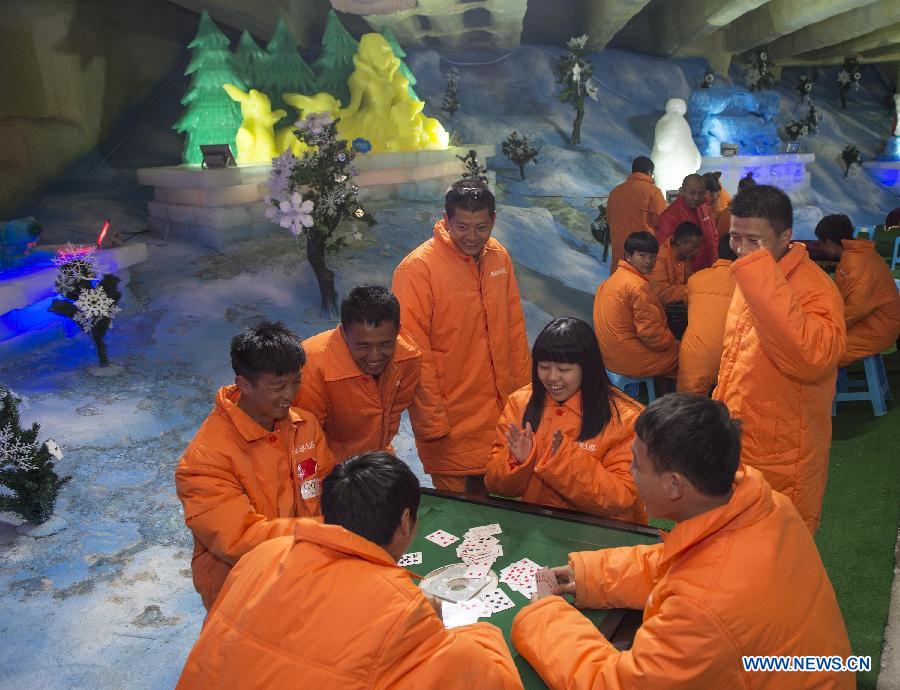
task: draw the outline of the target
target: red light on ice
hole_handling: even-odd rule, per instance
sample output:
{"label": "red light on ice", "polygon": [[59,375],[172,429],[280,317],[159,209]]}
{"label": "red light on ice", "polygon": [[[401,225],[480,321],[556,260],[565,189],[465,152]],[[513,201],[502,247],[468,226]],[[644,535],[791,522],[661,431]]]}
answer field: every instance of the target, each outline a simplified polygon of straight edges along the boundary
{"label": "red light on ice", "polygon": [[106,219],[97,238],[96,242],[98,247],[100,247],[106,235],[110,225],[110,221]]}

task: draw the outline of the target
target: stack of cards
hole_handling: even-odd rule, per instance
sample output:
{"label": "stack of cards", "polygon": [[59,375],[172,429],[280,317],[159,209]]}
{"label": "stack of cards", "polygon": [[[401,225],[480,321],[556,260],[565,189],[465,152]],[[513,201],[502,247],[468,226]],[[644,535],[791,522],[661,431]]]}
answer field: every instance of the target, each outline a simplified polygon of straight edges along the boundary
{"label": "stack of cards", "polygon": [[537,590],[535,575],[536,572],[541,569],[541,566],[528,558],[524,558],[511,564],[500,571],[500,582],[507,584],[513,590],[517,591],[529,599]]}
{"label": "stack of cards", "polygon": [[465,533],[463,542],[457,548],[457,556],[467,565],[466,578],[481,578],[487,575],[496,559],[503,554],[503,549],[495,535],[502,531],[498,523],[471,528]]}

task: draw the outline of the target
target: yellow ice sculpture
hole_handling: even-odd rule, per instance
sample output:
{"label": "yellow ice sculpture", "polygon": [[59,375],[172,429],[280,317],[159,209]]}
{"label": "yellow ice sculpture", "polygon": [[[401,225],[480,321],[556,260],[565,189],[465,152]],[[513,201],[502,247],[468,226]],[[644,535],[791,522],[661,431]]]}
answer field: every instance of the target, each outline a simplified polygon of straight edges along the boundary
{"label": "yellow ice sculpture", "polygon": [[[283,109],[272,111],[269,97],[255,89],[245,92],[231,84],[225,83],[223,87],[232,99],[240,103],[243,122],[236,135],[236,160],[238,164],[249,165],[270,164],[272,160],[279,152],[276,148],[276,141],[273,125],[287,114]],[[288,143],[282,142],[285,147]]]}
{"label": "yellow ice sculpture", "polygon": [[300,94],[283,94],[283,101],[301,110],[301,116],[316,112],[326,112],[339,121],[337,127],[342,138],[350,142],[359,137],[368,140],[372,146],[372,152],[409,151],[428,149],[447,149],[449,136],[438,120],[423,116],[424,103],[410,97],[408,89],[409,81],[399,70],[400,62],[383,36],[377,33],[362,35],[359,50],[353,58],[355,68],[347,83],[352,98],[346,108],[340,108],[340,102],[326,92],[307,97]]}

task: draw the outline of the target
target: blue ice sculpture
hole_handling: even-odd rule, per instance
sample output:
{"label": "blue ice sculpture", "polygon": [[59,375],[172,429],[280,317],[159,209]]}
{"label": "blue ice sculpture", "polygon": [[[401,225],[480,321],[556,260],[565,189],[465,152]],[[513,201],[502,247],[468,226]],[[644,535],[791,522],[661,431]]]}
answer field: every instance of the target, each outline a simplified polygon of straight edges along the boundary
{"label": "blue ice sculpture", "polygon": [[752,92],[744,88],[732,86],[715,86],[708,89],[700,89],[693,92],[689,100],[688,119],[694,139],[703,156],[719,156],[721,143],[735,143],[739,145],[739,155],[762,155],[779,153],[781,148],[774,119],[779,111],[779,95],[771,91]]}

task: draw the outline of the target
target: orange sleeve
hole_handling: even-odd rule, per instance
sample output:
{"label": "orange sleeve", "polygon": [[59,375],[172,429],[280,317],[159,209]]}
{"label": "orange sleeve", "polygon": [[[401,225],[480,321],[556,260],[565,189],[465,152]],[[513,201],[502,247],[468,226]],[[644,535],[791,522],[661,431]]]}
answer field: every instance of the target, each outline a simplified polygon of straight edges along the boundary
{"label": "orange sleeve", "polygon": [[845,323],[849,327],[870,313],[871,309],[869,301],[870,293],[865,289],[864,282],[856,270],[838,270],[835,276],[835,284],[839,291],[844,302],[844,315]]}
{"label": "orange sleeve", "polygon": [[533,447],[529,456],[523,464],[517,464],[511,459],[508,444],[505,433],[510,423],[521,427],[524,410],[520,410],[511,398],[507,403],[497,424],[495,436],[485,474],[485,484],[489,492],[508,497],[521,497],[525,492],[533,474],[536,462],[536,447]]}
{"label": "orange sleeve", "polygon": [[649,225],[654,228],[658,228],[660,216],[667,206],[665,199],[660,189],[653,184],[649,199],[649,205],[647,219]]}
{"label": "orange sleeve", "polygon": [[328,446],[328,439],[322,427],[317,423],[315,423],[313,435],[318,460],[317,463],[323,470],[319,477],[320,479],[324,479],[332,470],[337,463],[336,459]]}
{"label": "orange sleeve", "polygon": [[499,629],[487,623],[477,623],[447,631],[423,596],[419,596],[399,615],[390,635],[385,639],[373,664],[371,687],[375,690],[419,690],[423,688],[440,688],[444,690],[522,690],[522,684],[508,648]]}
{"label": "orange sleeve", "polygon": [[804,294],[797,294],[787,282],[772,255],[767,249],[760,249],[732,263],[731,272],[749,307],[762,349],[780,371],[801,381],[817,379],[823,374],[836,367],[846,348],[846,327],[838,293],[828,294],[828,286],[824,285],[822,290],[809,290]]}
{"label": "orange sleeve", "polygon": [[269,519],[255,511],[247,495],[235,476],[230,458],[224,453],[209,450],[201,456],[197,453],[186,454],[176,470],[176,490],[183,504],[186,524],[196,538],[217,558],[231,565],[257,545],[274,537],[291,535],[298,518],[283,518]]}
{"label": "orange sleeve", "polygon": [[330,400],[326,393],[326,386],[321,369],[310,367],[305,367],[301,375],[301,386],[292,404],[294,406],[308,411],[314,415],[320,425],[323,427],[331,409]]}
{"label": "orange sleeve", "polygon": [[639,290],[635,293],[632,305],[636,333],[639,338],[648,348],[659,351],[666,350],[675,344],[674,336],[668,328],[666,314],[658,298],[653,293],[648,285],[646,289]]}
{"label": "orange sleeve", "polygon": [[651,288],[657,295],[662,304],[669,304],[673,302],[682,301],[686,299],[686,286],[682,284],[676,283],[669,270],[671,266],[669,262],[665,260],[657,260],[649,277]]}
{"label": "orange sleeve", "polygon": [[512,389],[510,393],[531,382],[531,360],[527,337],[525,320],[521,302],[521,298],[511,259],[507,253],[506,259],[509,282],[508,292],[509,338],[508,343],[510,351],[511,379]]}
{"label": "orange sleeve", "polygon": [[[392,290],[401,305],[401,333],[417,347],[422,355],[421,364],[420,383],[416,390],[417,411],[430,414],[433,418],[428,428],[446,429],[449,434],[450,424],[444,401],[440,393],[431,347],[431,322],[433,317],[434,305],[427,268],[415,266],[413,262],[403,261],[395,271],[392,283]],[[419,437],[425,440],[434,440],[429,433],[429,437]],[[414,426],[414,432],[418,432]]]}
{"label": "orange sleeve", "polygon": [[661,544],[643,545],[569,553],[569,563],[574,571],[576,586],[576,606],[583,608],[624,608],[643,609],[656,578],[663,547]]}
{"label": "orange sleeve", "polygon": [[619,652],[600,634],[595,625],[560,597],[547,597],[523,608],[514,619],[511,638],[514,646],[539,674],[549,688],[601,688],[608,690],[647,688],[673,690],[687,686],[701,688],[735,688],[746,687],[740,653],[720,620],[700,602],[684,596],[669,596],[661,605],[659,611],[639,628],[630,651]]}
{"label": "orange sleeve", "polygon": [[444,410],[441,394],[435,377],[422,377],[422,365],[420,359],[418,367],[419,378],[415,391],[413,400],[408,410],[412,427],[417,438],[426,441],[436,440],[445,436],[450,432],[449,420]]}
{"label": "orange sleeve", "polygon": [[627,427],[614,415],[596,441],[609,447],[601,459],[594,457],[565,434],[555,456],[550,456],[548,451],[537,464],[534,472],[580,511],[603,515],[619,513],[633,506],[637,496],[637,491],[629,469],[632,459],[631,444],[634,438],[633,425]]}

